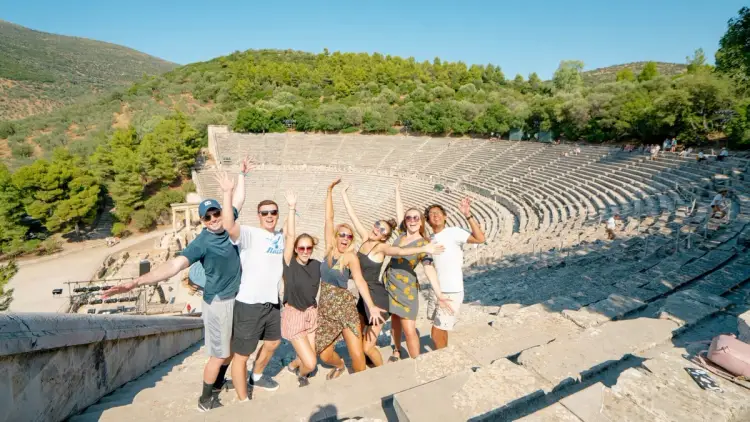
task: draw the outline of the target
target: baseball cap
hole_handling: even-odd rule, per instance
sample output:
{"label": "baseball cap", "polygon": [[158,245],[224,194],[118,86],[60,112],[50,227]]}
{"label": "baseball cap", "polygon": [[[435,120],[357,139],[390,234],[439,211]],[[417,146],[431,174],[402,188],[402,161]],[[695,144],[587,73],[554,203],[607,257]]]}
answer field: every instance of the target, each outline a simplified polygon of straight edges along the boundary
{"label": "baseball cap", "polygon": [[222,208],[218,201],[214,199],[208,199],[201,202],[198,209],[199,217],[202,218],[204,217],[209,209],[214,208],[221,210]]}

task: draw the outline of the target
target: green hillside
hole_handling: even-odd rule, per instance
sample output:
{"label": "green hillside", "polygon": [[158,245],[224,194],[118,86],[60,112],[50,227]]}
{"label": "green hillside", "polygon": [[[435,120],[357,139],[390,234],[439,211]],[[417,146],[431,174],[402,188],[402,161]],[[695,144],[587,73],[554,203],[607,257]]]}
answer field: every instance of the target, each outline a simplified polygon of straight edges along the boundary
{"label": "green hillside", "polygon": [[[648,62],[634,62],[595,69],[588,71],[582,72],[583,81],[587,85],[595,85],[604,83],[615,82],[617,73],[625,68],[630,69],[636,76],[640,73]],[[687,65],[674,63],[660,62],[655,62],[658,72],[662,75],[672,77],[687,72]]]}
{"label": "green hillside", "polygon": [[115,87],[127,85],[147,74],[159,74],[174,68],[176,64],[124,47],[108,43],[81,38],[57,35],[38,31],[0,20],[0,119],[16,119],[52,110],[86,96],[108,91]]}

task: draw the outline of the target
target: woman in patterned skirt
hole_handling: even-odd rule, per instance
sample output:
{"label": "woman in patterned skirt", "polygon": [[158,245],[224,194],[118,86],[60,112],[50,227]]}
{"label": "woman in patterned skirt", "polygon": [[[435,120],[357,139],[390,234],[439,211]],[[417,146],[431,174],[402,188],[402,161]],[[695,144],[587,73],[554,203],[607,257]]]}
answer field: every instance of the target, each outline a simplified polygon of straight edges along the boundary
{"label": "woman in patterned skirt", "polygon": [[[363,240],[357,253],[363,276],[367,283],[372,298],[376,306],[385,309],[389,309],[389,296],[380,275],[382,266],[386,256],[406,257],[425,253],[433,255],[441,253],[445,247],[434,243],[427,243],[418,247],[402,248],[387,243],[396,227],[396,220],[377,220],[370,229],[364,226],[359,219],[348,197],[347,191],[349,186],[345,185],[342,190],[342,198],[348,214],[358,233]],[[378,337],[384,325],[378,324],[374,325],[369,323],[370,315],[365,306],[364,301],[361,297],[357,305],[360,318],[360,327],[365,334],[363,338],[363,346],[364,352],[375,367],[383,365],[383,359],[376,345]],[[386,312],[383,317],[386,321],[390,315]]]}
{"label": "woman in patterned skirt", "polygon": [[371,316],[370,321],[374,324],[380,324],[384,322],[382,315],[387,312],[374,304],[366,282],[363,278],[359,261],[354,252],[354,232],[348,224],[340,224],[334,227],[334,218],[332,192],[334,187],[341,182],[339,178],[329,185],[326,198],[325,227],[326,256],[321,265],[321,287],[318,312],[319,327],[316,336],[316,349],[322,361],[335,368],[327,375],[328,379],[338,378],[345,369],[345,362],[334,350],[335,343],[342,335],[347,346],[354,372],[359,372],[366,368],[359,326],[359,318],[356,306],[356,298],[347,290],[348,280],[352,278]]}
{"label": "woman in patterned skirt", "polygon": [[[436,270],[432,264],[432,258],[430,254],[423,252],[391,259],[384,275],[384,281],[389,297],[389,311],[392,315],[392,332],[394,344],[393,354],[388,360],[392,362],[400,359],[401,333],[405,333],[408,353],[413,359],[419,355],[420,344],[415,322],[418,311],[419,299],[419,285],[415,268],[421,262],[425,273],[439,301],[440,307],[448,307],[449,300],[444,297],[440,288]],[[415,208],[410,208],[404,213],[398,184],[396,190],[396,201],[397,217],[400,223],[398,236],[393,245],[403,248],[416,248],[423,247],[430,243],[426,233],[425,226],[421,212]]]}

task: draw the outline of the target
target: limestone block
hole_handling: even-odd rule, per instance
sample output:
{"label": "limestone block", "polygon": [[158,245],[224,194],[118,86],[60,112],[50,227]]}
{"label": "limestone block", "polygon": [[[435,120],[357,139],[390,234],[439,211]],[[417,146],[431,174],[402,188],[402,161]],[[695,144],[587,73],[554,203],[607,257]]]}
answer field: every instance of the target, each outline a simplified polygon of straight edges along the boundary
{"label": "limestone block", "polygon": [[477,324],[469,326],[463,326],[451,334],[451,343],[456,345],[476,359],[480,364],[488,364],[494,360],[516,354],[528,348],[547,343],[555,338],[566,337],[579,331],[578,327],[557,313],[547,311],[545,305],[539,304],[520,309],[511,315],[496,318],[490,326],[486,324]]}
{"label": "limestone block", "polygon": [[738,328],[739,334],[738,339],[746,343],[750,344],[750,311],[748,311],[738,316]]}
{"label": "limestone block", "polygon": [[610,320],[606,315],[593,311],[588,308],[584,308],[578,311],[572,310],[566,310],[562,311],[562,315],[573,322],[581,328],[588,328],[600,325]]}
{"label": "limestone block", "polygon": [[716,313],[719,309],[713,306],[696,301],[679,292],[666,298],[666,299],[658,311],[658,318],[669,320],[676,322],[680,327],[694,324],[706,317]]}
{"label": "limestone block", "polygon": [[583,422],[610,422],[614,421],[631,422],[638,422],[647,421],[661,422],[665,420],[656,417],[627,398],[612,391],[601,383],[596,383],[584,389],[560,400],[561,404]]}
{"label": "limestone block", "polygon": [[672,337],[672,331],[678,327],[676,323],[668,320],[657,320],[646,318],[609,322],[597,327],[587,329],[579,334],[522,352],[518,358],[518,362],[557,386],[577,381],[591,373],[596,373],[613,364],[630,354],[640,353],[668,340]]}
{"label": "limestone block", "polygon": [[415,360],[416,371],[415,371],[417,382],[422,383],[430,382],[456,372],[478,366],[479,362],[473,357],[460,348],[453,346],[449,346],[438,351],[419,355]]}
{"label": "limestone block", "polygon": [[556,403],[517,420],[520,422],[580,422],[579,418],[562,405]]}

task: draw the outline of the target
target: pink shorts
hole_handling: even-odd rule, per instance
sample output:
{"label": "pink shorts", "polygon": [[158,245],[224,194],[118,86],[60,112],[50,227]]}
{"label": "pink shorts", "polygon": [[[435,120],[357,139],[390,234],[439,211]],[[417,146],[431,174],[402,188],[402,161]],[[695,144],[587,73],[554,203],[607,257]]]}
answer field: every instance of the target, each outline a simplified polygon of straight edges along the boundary
{"label": "pink shorts", "polygon": [[318,312],[317,307],[312,306],[303,311],[298,310],[290,305],[286,305],[283,309],[281,320],[281,329],[282,337],[289,341],[315,332],[318,325],[317,321],[318,317]]}

